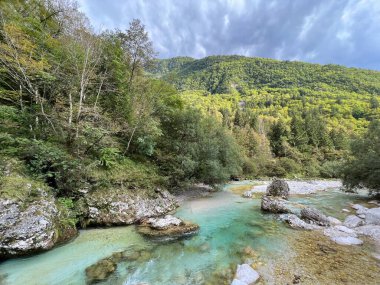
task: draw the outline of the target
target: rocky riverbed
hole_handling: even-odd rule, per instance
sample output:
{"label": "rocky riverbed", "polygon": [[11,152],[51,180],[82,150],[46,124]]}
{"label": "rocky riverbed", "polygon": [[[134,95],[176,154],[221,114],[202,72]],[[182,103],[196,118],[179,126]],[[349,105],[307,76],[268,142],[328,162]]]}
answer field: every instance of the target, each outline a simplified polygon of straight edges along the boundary
{"label": "rocky riverbed", "polygon": [[[256,284],[375,284],[380,279],[379,264],[376,247],[373,237],[359,233],[367,226],[365,213],[380,206],[363,194],[346,194],[336,189],[318,191],[311,195],[293,195],[289,185],[289,196],[280,195],[285,204],[292,204],[290,210],[294,212],[285,215],[293,215],[304,223],[313,226],[311,230],[294,229],[278,215],[261,211],[261,196],[248,199],[234,193],[234,188],[252,188],[252,181],[242,181],[226,185],[224,191],[208,194],[201,198],[192,197],[184,200],[173,216],[155,219],[149,219],[143,224],[156,230],[167,229],[169,225],[176,230],[187,220],[199,225],[197,233],[170,242],[140,234],[137,226],[116,227],[101,229],[81,230],[77,240],[39,255],[20,259],[13,259],[0,264],[0,275],[4,284],[84,284],[101,280],[103,284],[124,284],[128,285],[145,284],[155,285],[172,284],[230,284],[235,279],[235,285],[247,281],[246,277],[255,279]],[[363,243],[359,245],[341,245],[323,232],[327,229],[348,232],[343,227],[353,230]],[[327,217],[329,225],[315,223],[320,215]],[[301,213],[302,209],[314,209],[319,212],[309,211]],[[368,216],[367,221],[373,221],[374,217]]]}

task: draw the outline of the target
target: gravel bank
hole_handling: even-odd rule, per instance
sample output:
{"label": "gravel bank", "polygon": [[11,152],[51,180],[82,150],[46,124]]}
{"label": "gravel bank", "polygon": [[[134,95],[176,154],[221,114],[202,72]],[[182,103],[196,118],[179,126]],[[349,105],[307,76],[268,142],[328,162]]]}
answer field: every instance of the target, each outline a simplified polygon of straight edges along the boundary
{"label": "gravel bank", "polygon": [[[320,191],[324,191],[328,189],[334,188],[338,188],[342,187],[342,182],[339,180],[312,180],[308,181],[290,180],[286,180],[289,186],[290,190],[290,194],[303,195],[311,194]],[[256,193],[265,193],[268,185],[273,181],[253,181],[262,185],[253,186],[253,188],[245,193]]]}

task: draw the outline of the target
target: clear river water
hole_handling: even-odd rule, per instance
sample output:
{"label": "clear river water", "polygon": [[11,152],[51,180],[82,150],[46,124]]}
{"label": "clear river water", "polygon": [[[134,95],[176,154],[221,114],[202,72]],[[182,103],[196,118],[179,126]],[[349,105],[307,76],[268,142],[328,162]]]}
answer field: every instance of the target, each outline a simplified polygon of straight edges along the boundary
{"label": "clear river water", "polygon": [[[229,284],[236,265],[245,262],[256,263],[257,267],[273,264],[285,256],[290,255],[289,240],[300,232],[288,228],[273,215],[260,212],[260,199],[246,199],[229,191],[234,187],[249,184],[249,181],[226,184],[223,191],[217,192],[210,197],[186,201],[177,211],[175,215],[185,220],[191,221],[200,225],[200,230],[198,234],[181,240],[161,242],[148,240],[137,233],[134,226],[82,230],[77,238],[71,242],[47,252],[34,256],[9,260],[0,264],[0,285],[25,285],[86,284],[85,268],[116,252],[127,251],[139,251],[140,255],[136,260],[122,261],[117,265],[117,271],[101,284],[131,285],[144,284],[154,285],[217,284]],[[314,206],[329,215],[342,219],[347,214],[341,211],[348,207],[348,202],[363,199],[360,195],[344,194],[337,189],[306,196],[291,197],[291,200]],[[263,284],[268,284],[262,279]]]}

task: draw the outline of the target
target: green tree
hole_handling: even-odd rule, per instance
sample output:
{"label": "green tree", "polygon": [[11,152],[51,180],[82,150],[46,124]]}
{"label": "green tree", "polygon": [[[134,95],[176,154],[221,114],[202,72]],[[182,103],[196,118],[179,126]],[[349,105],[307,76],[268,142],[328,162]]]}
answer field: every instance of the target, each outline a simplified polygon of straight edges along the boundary
{"label": "green tree", "polygon": [[371,194],[380,194],[380,121],[373,121],[370,125],[365,135],[353,142],[351,152],[352,156],[348,159],[343,168],[343,177],[344,185],[351,189],[365,187],[369,189]]}

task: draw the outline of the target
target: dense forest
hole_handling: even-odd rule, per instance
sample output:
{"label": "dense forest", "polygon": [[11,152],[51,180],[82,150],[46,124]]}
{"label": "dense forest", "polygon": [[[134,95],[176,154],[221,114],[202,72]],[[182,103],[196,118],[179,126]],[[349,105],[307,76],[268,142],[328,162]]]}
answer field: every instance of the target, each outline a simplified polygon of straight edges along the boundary
{"label": "dense forest", "polygon": [[[18,0],[0,2],[0,166],[0,191],[2,196],[26,200],[38,194],[41,187],[49,188],[64,207],[72,208],[73,202],[87,190],[102,189],[106,192],[124,188],[129,191],[149,190],[157,188],[178,189],[195,182],[202,182],[214,185],[235,178],[272,177],[350,177],[348,164],[356,160],[349,152],[351,140],[363,136],[371,123],[371,133],[378,133],[380,78],[380,72],[329,65],[325,66],[305,63],[233,56],[218,56],[201,59],[179,58],[159,61],[143,24],[138,20],[133,20],[126,31],[116,30],[96,33],[74,3],[69,1]],[[354,186],[360,185],[368,178],[363,176],[347,184]],[[378,175],[372,175],[371,189],[378,187]],[[379,149],[374,145],[374,151],[379,157]],[[374,171],[379,171],[379,167],[372,164]],[[379,140],[378,134],[370,143]]]}
{"label": "dense forest", "polygon": [[[379,97],[380,85],[380,72],[333,65],[322,65],[299,62],[282,61],[260,58],[249,58],[241,56],[211,56],[200,60],[184,57],[160,60],[149,70],[152,77],[164,79],[174,85],[181,93],[182,98],[191,106],[199,110],[206,116],[213,116],[232,133],[241,148],[243,156],[243,172],[247,175],[259,176],[324,177],[345,177],[348,182],[348,177],[358,177],[352,171],[357,164],[350,163],[348,168],[347,161],[351,161],[350,148],[352,141],[360,137],[374,136],[373,143],[379,140],[376,136],[376,121],[380,119]],[[368,175],[379,176],[379,150],[373,146],[371,169],[360,169],[364,176]],[[356,186],[361,183],[357,181],[346,185]],[[370,124],[373,124],[368,133],[365,132]],[[376,189],[372,183],[371,188]]]}

